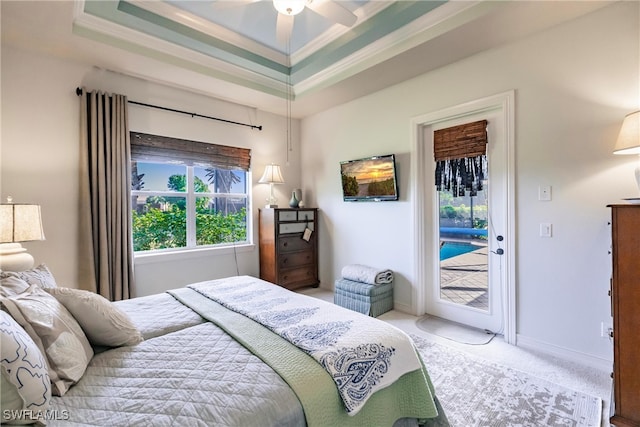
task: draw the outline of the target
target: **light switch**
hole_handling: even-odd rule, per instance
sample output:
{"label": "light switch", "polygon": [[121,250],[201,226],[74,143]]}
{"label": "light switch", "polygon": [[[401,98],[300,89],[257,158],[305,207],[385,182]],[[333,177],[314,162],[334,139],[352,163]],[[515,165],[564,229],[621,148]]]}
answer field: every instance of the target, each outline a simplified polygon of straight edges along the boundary
{"label": "light switch", "polygon": [[540,237],[552,237],[552,224],[550,223],[540,223]]}
{"label": "light switch", "polygon": [[551,199],[551,186],[539,186],[538,191],[538,200],[541,201],[550,201]]}

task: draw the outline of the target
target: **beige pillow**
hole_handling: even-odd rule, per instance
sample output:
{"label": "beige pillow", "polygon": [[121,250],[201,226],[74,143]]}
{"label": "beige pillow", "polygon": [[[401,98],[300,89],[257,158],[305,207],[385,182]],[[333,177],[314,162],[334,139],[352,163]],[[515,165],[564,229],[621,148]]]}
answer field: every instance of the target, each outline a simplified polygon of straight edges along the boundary
{"label": "beige pillow", "polygon": [[2,416],[2,422],[9,422],[13,424],[28,424],[33,422],[32,418],[40,420],[49,407],[51,395],[51,386],[46,359],[35,343],[21,326],[7,313],[0,310],[0,354],[1,374],[0,392],[1,396],[0,405],[3,411]]}
{"label": "beige pillow", "polygon": [[30,285],[37,285],[43,288],[53,288],[57,287],[56,281],[48,268],[45,264],[41,264],[32,269],[18,272],[0,271],[0,279],[4,279],[10,277],[14,277],[25,281]]}
{"label": "beige pillow", "polygon": [[17,295],[0,298],[1,302],[9,313],[25,330],[46,356],[49,367],[48,371],[53,387],[52,394],[61,396],[82,377],[90,360],[93,356],[93,350],[81,328],[66,308],[54,298],[36,285],[32,285],[27,291]]}
{"label": "beige pillow", "polygon": [[56,288],[47,289],[48,293],[54,296],[73,316],[82,328],[92,345],[115,347],[125,345],[134,345],[140,343],[144,338],[126,314],[101,295],[89,291],[60,287]]}

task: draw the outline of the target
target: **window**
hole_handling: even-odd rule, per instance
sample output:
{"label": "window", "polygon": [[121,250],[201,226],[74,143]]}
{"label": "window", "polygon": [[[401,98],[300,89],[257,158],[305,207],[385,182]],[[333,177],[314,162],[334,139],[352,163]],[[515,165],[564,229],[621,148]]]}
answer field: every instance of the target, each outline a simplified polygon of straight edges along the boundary
{"label": "window", "polygon": [[249,194],[248,187],[250,150],[131,132],[132,163],[131,168],[132,228],[134,252],[201,247],[215,245],[221,246],[248,242],[248,228]]}

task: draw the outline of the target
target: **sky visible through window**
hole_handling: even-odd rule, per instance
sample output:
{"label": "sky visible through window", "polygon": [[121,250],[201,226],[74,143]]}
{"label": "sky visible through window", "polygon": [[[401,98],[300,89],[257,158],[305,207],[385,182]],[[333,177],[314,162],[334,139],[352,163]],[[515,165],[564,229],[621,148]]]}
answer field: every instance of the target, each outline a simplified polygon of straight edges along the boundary
{"label": "sky visible through window", "polygon": [[[144,183],[143,191],[168,191],[168,180],[171,175],[186,175],[186,167],[185,165],[137,162],[137,169],[138,175],[144,174],[142,180]],[[240,182],[234,183],[231,188],[232,193],[245,193],[245,178],[246,174],[240,171],[234,171],[234,173],[240,180]],[[210,184],[204,168],[196,167],[194,170],[195,176],[200,178],[204,183]],[[214,190],[212,184],[209,189],[212,193]]]}

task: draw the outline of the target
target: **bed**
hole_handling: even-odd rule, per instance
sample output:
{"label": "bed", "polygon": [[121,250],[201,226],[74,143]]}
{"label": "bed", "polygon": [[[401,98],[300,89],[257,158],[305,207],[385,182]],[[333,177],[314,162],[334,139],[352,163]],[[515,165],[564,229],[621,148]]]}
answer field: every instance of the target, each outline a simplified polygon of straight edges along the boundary
{"label": "bed", "polygon": [[[90,338],[93,353],[84,371],[61,396],[51,396],[48,409],[38,421],[49,426],[142,426],[335,426],[448,425],[425,368],[409,337],[386,323],[308,296],[302,295],[250,276],[241,276],[198,283],[156,295],[109,303],[118,312],[124,314],[139,337],[127,345],[112,346],[98,345]],[[65,300],[62,291],[49,288],[47,293],[56,297],[76,319],[87,314],[72,306],[78,300],[76,289],[72,299]],[[3,296],[3,309],[14,303]]]}

